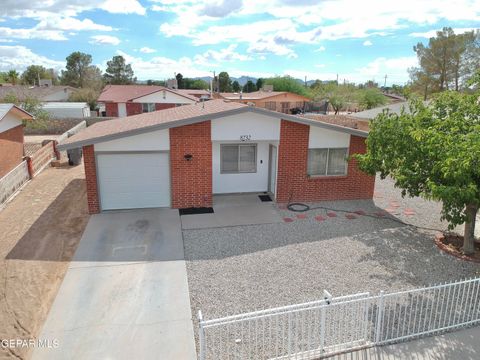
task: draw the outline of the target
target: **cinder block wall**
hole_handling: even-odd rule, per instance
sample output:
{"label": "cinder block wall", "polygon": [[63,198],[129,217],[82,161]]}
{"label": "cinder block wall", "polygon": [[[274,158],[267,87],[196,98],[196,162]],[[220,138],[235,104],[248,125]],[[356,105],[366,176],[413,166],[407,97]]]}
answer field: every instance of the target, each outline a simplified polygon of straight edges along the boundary
{"label": "cinder block wall", "polygon": [[[310,201],[333,200],[368,199],[373,197],[375,178],[359,171],[356,160],[349,160],[347,176],[313,177],[307,176],[307,163],[309,136],[309,126],[288,121],[282,119],[279,148],[277,186],[277,203],[285,203],[292,201]],[[365,153],[366,149],[365,138],[351,135],[349,155],[357,153]]]}
{"label": "cinder block wall", "polygon": [[[200,207],[208,207],[212,206],[212,154],[211,131],[211,121],[207,121],[199,123],[170,129],[170,150],[171,172],[172,207],[177,208]],[[187,154],[193,155],[192,159],[188,161],[183,157]]]}

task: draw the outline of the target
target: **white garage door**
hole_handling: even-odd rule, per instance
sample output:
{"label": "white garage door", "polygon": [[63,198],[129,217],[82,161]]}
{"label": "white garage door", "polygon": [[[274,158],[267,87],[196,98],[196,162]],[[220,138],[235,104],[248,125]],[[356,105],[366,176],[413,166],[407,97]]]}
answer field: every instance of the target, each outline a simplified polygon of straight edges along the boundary
{"label": "white garage door", "polygon": [[121,154],[98,154],[97,159],[97,168],[100,199],[101,210],[142,208],[161,207],[170,207],[170,186],[169,157],[168,153],[123,153]]}

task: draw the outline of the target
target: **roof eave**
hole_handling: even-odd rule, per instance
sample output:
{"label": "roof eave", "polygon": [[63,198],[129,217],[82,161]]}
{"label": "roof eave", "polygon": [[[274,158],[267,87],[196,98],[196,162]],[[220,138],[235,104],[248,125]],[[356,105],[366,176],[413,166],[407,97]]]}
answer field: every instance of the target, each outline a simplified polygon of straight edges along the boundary
{"label": "roof eave", "polygon": [[128,136],[133,136],[153,131],[172,128],[220,118],[233,115],[240,114],[246,112],[254,112],[279,119],[320,127],[330,130],[337,131],[366,138],[368,136],[368,132],[356,129],[309,119],[277,112],[265,109],[248,106],[244,106],[236,109],[222,111],[217,113],[198,116],[186,119],[153,125],[123,132],[119,133],[111,134],[95,138],[64,144],[57,145],[58,150],[62,151],[99,143],[114,140]]}

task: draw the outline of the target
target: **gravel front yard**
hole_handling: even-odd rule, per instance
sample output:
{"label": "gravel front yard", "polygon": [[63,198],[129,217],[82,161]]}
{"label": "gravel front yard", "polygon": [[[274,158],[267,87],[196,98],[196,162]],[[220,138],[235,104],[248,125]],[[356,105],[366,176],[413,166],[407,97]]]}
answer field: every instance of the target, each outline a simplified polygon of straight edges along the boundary
{"label": "gravel front yard", "polygon": [[[374,215],[387,209],[394,217],[413,224],[438,229],[446,229],[446,224],[439,221],[440,205],[420,199],[402,199],[399,192],[389,180],[377,181],[374,201],[350,201],[324,202],[319,205],[355,212],[360,211],[373,217],[356,214],[354,219],[347,219],[345,213],[337,211],[335,217],[329,217],[324,210],[313,210],[306,213],[306,219],[297,218],[297,214],[286,210],[279,210],[283,217],[290,217],[295,221],[285,223],[183,231],[192,309],[195,317],[200,308],[207,319],[261,309],[320,299],[325,288],[335,296],[352,294],[357,292],[404,289],[480,275],[480,265],[461,261],[440,252],[433,243],[434,232],[405,226],[386,217]],[[315,218],[320,215],[325,219],[320,221]]]}

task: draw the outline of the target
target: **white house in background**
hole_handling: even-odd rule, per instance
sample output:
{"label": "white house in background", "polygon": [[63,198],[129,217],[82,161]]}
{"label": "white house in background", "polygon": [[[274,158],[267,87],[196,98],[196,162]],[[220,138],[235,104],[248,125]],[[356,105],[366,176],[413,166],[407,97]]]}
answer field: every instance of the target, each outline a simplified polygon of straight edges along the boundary
{"label": "white house in background", "polygon": [[42,104],[42,109],[49,113],[51,117],[59,119],[64,118],[85,118],[91,116],[90,112],[90,108],[88,104],[83,102],[50,102]]}

